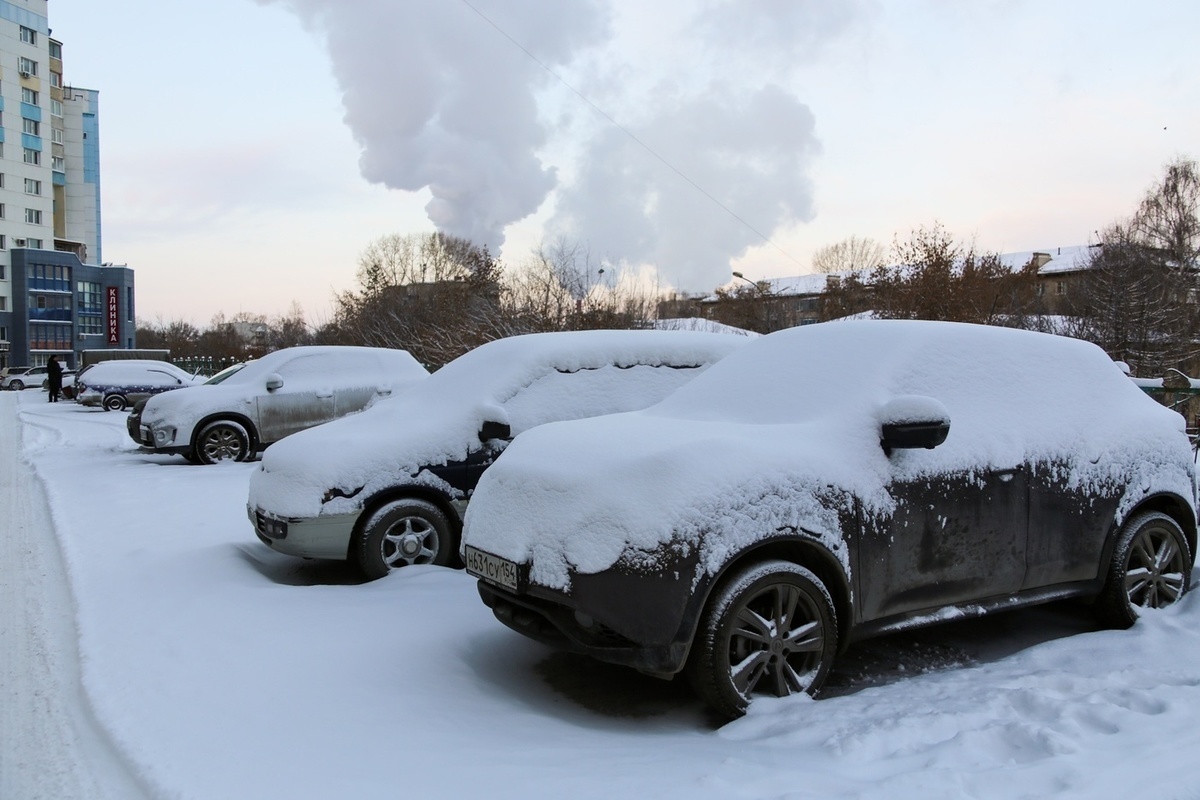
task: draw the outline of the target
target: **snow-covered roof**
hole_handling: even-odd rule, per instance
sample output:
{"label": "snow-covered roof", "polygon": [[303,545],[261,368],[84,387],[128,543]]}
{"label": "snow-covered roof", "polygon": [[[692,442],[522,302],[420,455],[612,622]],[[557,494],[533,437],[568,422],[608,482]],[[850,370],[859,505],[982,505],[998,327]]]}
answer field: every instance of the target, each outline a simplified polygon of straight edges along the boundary
{"label": "snow-covered roof", "polygon": [[[1038,254],[1045,254],[1049,259],[1038,271],[1040,275],[1050,275],[1084,269],[1091,246],[1079,246],[1059,247],[1000,254],[1000,261],[1010,268],[1016,270],[1025,266]],[[866,272],[845,271],[832,273],[816,273],[792,276],[759,279],[750,283],[764,286],[763,294],[771,296],[801,296],[825,293],[830,277],[844,278],[856,274],[865,278]],[[740,286],[746,285],[747,280],[734,277],[718,289],[732,293]],[[716,302],[718,298],[715,292],[703,298],[700,302]]]}

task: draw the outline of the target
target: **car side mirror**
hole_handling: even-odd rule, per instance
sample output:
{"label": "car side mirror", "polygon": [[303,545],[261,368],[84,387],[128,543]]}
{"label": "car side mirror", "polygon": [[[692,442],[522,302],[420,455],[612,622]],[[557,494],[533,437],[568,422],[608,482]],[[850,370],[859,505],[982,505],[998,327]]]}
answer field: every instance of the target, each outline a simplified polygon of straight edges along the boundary
{"label": "car side mirror", "polygon": [[884,405],[878,414],[881,425],[880,444],[889,456],[894,449],[932,449],[944,443],[950,430],[950,418],[947,410],[941,402],[931,397],[916,395],[897,396]]}
{"label": "car side mirror", "polygon": [[496,439],[507,440],[511,438],[511,430],[509,424],[502,422],[488,420],[482,423],[479,433],[479,441],[486,442]]}
{"label": "car side mirror", "polygon": [[284,384],[283,378],[277,373],[271,373],[266,378],[265,386],[268,391],[274,391],[282,387]]}

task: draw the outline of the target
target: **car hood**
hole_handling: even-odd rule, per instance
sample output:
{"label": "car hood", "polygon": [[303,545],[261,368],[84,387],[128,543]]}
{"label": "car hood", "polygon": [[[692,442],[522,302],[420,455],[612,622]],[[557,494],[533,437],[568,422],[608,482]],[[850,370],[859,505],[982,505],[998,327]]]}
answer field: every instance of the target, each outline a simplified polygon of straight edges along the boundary
{"label": "car hood", "polygon": [[142,411],[142,423],[154,427],[165,425],[188,429],[198,420],[209,414],[224,411],[247,414],[253,413],[257,397],[262,391],[256,386],[223,384],[209,385],[200,383],[155,396],[149,399]]}
{"label": "car hood", "polygon": [[[637,562],[652,561],[664,545],[700,551],[703,570],[707,561],[717,568],[726,554],[784,529],[803,529],[822,540],[834,555],[846,557],[839,522],[840,503],[856,496],[885,505],[888,460],[879,447],[877,432],[863,425],[856,442],[816,422],[771,426],[675,419],[638,412],[544,426],[521,436],[483,476],[467,511],[463,543],[530,566],[533,583],[566,590],[572,574],[604,571],[623,558]],[[853,462],[836,456],[848,446],[871,455]]]}
{"label": "car hood", "polygon": [[463,460],[481,446],[478,436],[482,418],[503,418],[483,404],[451,403],[439,406],[428,402],[421,393],[383,400],[364,411],[292,435],[274,444],[264,453],[260,468],[251,475],[249,504],[285,518],[309,518],[324,514],[349,513],[360,508],[363,500],[383,488],[426,480],[447,488],[440,480],[421,468]]}

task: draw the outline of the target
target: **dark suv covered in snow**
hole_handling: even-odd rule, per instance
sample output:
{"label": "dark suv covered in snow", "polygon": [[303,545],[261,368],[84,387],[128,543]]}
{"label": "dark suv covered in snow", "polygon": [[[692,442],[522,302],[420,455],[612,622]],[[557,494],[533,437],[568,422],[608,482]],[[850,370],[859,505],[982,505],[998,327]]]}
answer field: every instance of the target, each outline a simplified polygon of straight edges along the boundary
{"label": "dark suv covered in snow", "polygon": [[465,521],[464,556],[484,601],[503,623],[535,639],[665,677],[683,672],[712,707],[729,716],[738,716],[755,696],[819,691],[836,653],[855,639],[896,629],[1071,597],[1091,600],[1103,621],[1120,628],[1133,624],[1140,610],[1173,604],[1188,588],[1197,538],[1194,464],[1182,417],[1147,398],[1098,347],[1082,341],[1017,330],[932,322],[863,321],[828,323],[774,333],[742,348],[665,400],[643,411],[539,428],[516,441],[481,479]]}

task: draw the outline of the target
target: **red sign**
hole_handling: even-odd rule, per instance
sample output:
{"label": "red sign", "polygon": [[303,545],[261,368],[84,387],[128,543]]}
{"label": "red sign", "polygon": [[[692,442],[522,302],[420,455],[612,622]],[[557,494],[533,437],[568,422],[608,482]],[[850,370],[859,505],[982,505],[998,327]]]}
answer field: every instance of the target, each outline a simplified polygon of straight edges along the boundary
{"label": "red sign", "polygon": [[106,287],[107,297],[107,343],[111,345],[120,345],[119,318],[119,287]]}

